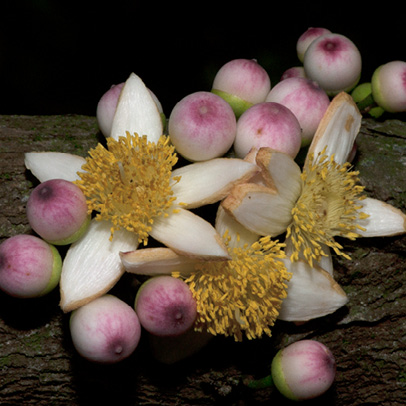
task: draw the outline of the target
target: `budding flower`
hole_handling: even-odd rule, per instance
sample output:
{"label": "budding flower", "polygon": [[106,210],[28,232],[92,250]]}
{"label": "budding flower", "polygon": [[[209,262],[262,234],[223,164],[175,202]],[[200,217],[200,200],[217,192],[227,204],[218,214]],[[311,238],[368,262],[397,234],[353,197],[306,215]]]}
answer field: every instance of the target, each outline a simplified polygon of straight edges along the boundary
{"label": "budding flower", "polygon": [[186,96],[177,103],[172,110],[169,118],[168,127],[170,138],[178,153],[188,160],[193,161],[200,161],[207,160],[219,157],[225,154],[233,144],[236,132],[236,118],[230,105],[221,97],[211,92],[203,91],[197,91]]}
{"label": "budding flower", "polygon": [[20,234],[10,237],[0,244],[0,289],[12,296],[20,298],[33,298],[42,296],[48,293],[58,285],[61,273],[62,265],[62,260],[60,254],[54,246],[49,244],[38,237],[31,235]]}
{"label": "budding flower", "polygon": [[34,231],[49,243],[57,245],[67,245],[79,239],[87,229],[90,221],[90,217],[85,196],[79,187],[75,184],[69,181],[62,179],[50,179],[40,184],[33,189],[27,202],[27,218]]}
{"label": "budding flower", "polygon": [[183,334],[192,327],[196,319],[196,302],[187,284],[181,280],[168,275],[161,275],[151,278],[143,283],[137,293],[134,306],[142,326],[149,332],[154,335],[168,337],[175,337]]}
{"label": "budding flower", "polygon": [[274,384],[283,396],[296,401],[312,399],[321,395],[327,391],[331,386],[334,380],[336,371],[336,363],[333,355],[329,349],[323,344],[314,340],[301,340],[290,345],[280,350],[273,359],[271,367],[271,371]]}
{"label": "budding flower", "polygon": [[386,111],[391,113],[404,112],[406,111],[406,61],[392,61],[378,67],[374,72],[371,79],[372,93],[375,102]]}
{"label": "budding flower", "polygon": [[214,79],[211,91],[225,99],[231,106],[236,116],[238,117],[251,106],[257,103],[263,102],[271,87],[271,80],[266,70],[253,59],[235,59],[228,62],[219,69]]}
{"label": "budding flower", "polygon": [[130,356],[134,351],[138,345],[141,335],[141,326],[137,315],[132,307],[117,297],[110,294],[106,294],[74,310],[71,314],[69,322],[70,331],[73,344],[78,353],[83,357],[93,362],[107,364],[117,363]]}
{"label": "budding flower", "polygon": [[310,44],[316,39],[322,35],[332,33],[329,29],[322,27],[310,27],[299,37],[297,41],[296,48],[297,55],[299,60],[303,63],[305,53]]}
{"label": "budding flower", "polygon": [[252,148],[258,149],[262,147],[268,147],[287,154],[295,158],[301,148],[302,136],[302,131],[298,119],[290,109],[280,103],[270,102],[257,103],[245,111],[237,121],[236,136],[234,142],[234,148],[237,158],[244,158]]}
{"label": "budding flower", "polygon": [[343,35],[333,33],[321,35],[310,44],[305,53],[303,63],[305,73],[308,78],[317,82],[326,92],[330,96],[334,96],[343,91],[348,93],[357,85],[361,75],[362,61],[360,52],[355,44],[348,38]]}

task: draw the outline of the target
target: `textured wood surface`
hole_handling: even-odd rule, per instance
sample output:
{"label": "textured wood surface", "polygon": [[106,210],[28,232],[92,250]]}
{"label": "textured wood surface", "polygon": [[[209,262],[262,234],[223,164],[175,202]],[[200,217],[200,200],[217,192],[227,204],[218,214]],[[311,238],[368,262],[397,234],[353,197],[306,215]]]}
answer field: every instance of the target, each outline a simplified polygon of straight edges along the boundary
{"label": "textured wood surface", "polygon": [[[334,258],[336,278],[349,296],[349,304],[335,314],[300,326],[278,322],[274,329],[273,337],[239,343],[219,337],[214,338],[197,354],[174,365],[165,365],[154,360],[151,354],[148,339],[144,336],[138,349],[130,358],[119,364],[111,366],[94,365],[79,357],[73,349],[68,330],[68,315],[63,314],[58,307],[60,293],[56,290],[44,298],[32,300],[17,300],[0,293],[0,405],[91,405],[98,404],[133,405],[240,405],[291,404],[271,389],[251,390],[242,385],[245,375],[261,377],[267,374],[272,357],[279,348],[298,339],[309,338],[320,340],[331,348],[337,360],[337,376],[334,384],[327,394],[308,404],[393,406],[406,404],[406,236],[385,238],[360,239],[352,243],[343,241],[345,248],[352,256],[352,261]],[[24,151],[62,151],[83,155],[101,139],[94,117],[74,116],[0,116],[0,242],[14,234],[31,232],[25,216],[25,205],[31,190],[37,181],[24,167]],[[376,121],[365,119],[358,140],[358,153],[355,164],[368,194],[406,211],[406,124],[398,120]],[[129,303],[134,299],[134,281],[127,274],[114,289]]]}

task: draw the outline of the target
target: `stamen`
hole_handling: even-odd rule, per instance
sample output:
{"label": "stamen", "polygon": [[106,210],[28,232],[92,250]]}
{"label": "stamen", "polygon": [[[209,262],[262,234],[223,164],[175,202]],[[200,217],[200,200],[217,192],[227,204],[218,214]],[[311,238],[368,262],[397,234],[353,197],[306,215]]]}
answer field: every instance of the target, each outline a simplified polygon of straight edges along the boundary
{"label": "stamen", "polygon": [[302,193],[292,210],[292,221],[287,230],[287,236],[291,239],[294,249],[290,259],[295,262],[300,258],[301,254],[312,267],[314,261],[320,261],[321,257],[328,254],[322,249],[323,245],[332,248],[336,254],[349,258],[347,254],[342,252],[342,246],[333,238],[339,236],[353,240],[359,237],[357,230],[363,230],[356,222],[369,216],[365,213],[360,211],[363,206],[360,202],[366,197],[363,195],[364,187],[359,184],[358,171],[351,171],[351,165],[347,163],[340,165],[334,161],[334,154],[329,159],[324,150],[315,159],[312,153],[309,158],[309,163],[302,171]]}
{"label": "stamen", "polygon": [[[286,296],[287,282],[291,277],[281,259],[285,257],[283,250],[285,245],[272,240],[267,236],[249,246],[228,249],[232,260],[207,262],[197,265],[194,272],[189,276],[184,278],[197,302],[198,316],[195,327],[198,332],[205,329],[213,335],[220,334],[228,336],[234,336],[235,341],[241,341],[244,333],[248,339],[260,337],[264,334],[271,336],[271,329],[278,315],[282,301]],[[228,246],[230,239],[226,231],[224,238]],[[183,277],[178,273],[172,273],[176,277]]]}
{"label": "stamen", "polygon": [[90,151],[89,156],[82,168],[83,172],[78,172],[81,179],[75,182],[83,191],[87,199],[89,212],[96,211],[96,220],[107,220],[112,221],[111,240],[115,230],[122,228],[138,234],[139,242],[146,244],[155,219],[160,216],[165,216],[175,200],[171,187],[174,181],[178,182],[180,178],[171,179],[172,167],[178,162],[174,147],[170,145],[168,137],[162,136],[157,143],[149,142],[146,136],[131,135],[127,132],[125,137],[121,137],[117,140],[108,137],[106,149],[100,144]]}

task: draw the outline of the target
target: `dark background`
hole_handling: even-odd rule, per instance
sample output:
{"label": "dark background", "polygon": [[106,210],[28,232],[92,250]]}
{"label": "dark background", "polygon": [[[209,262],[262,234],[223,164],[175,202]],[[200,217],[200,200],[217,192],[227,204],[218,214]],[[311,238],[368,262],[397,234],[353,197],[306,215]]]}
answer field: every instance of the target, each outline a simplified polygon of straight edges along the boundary
{"label": "dark background", "polygon": [[300,64],[296,54],[296,40],[309,27],[324,27],[348,37],[358,46],[363,58],[362,81],[369,81],[372,73],[377,66],[395,59],[406,60],[406,25],[403,11],[393,2],[378,2],[379,6],[363,2],[267,2],[244,1],[238,4],[234,2],[185,2],[181,4],[168,2],[118,1],[105,3],[80,1],[27,0],[3,3],[0,18],[0,114],[77,114],[94,115],[99,98],[113,84],[124,81],[134,71],[159,98],[167,115],[177,101],[191,92],[210,89],[216,71],[226,62],[235,58],[255,58],[268,72],[274,85],[285,69]]}

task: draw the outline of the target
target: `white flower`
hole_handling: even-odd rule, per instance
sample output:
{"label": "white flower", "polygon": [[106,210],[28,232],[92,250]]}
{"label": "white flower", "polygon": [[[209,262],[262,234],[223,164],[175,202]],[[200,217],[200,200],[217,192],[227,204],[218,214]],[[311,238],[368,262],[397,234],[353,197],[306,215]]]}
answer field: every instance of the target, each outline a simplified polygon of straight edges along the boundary
{"label": "white flower", "polygon": [[285,154],[266,149],[260,149],[256,156],[256,162],[262,169],[263,184],[249,183],[237,185],[222,204],[226,211],[248,229],[260,235],[277,236],[287,231],[287,243],[291,248],[291,260],[296,261],[303,258],[310,266],[321,261],[323,256],[329,256],[331,247],[337,254],[349,257],[342,251],[342,247],[334,238],[338,236],[353,239],[360,237],[385,236],[401,234],[406,231],[406,215],[389,204],[364,196],[362,187],[358,184],[358,172],[351,171],[350,164],[346,162],[361,125],[361,115],[351,97],[346,93],[341,93],[332,100],[328,109],[319,126],[311,145],[302,171],[292,158]]}
{"label": "white flower", "polygon": [[240,342],[244,335],[249,339],[258,338],[265,334],[271,336],[271,329],[278,316],[281,305],[286,296],[286,284],[290,277],[282,260],[284,256],[283,249],[284,245],[267,237],[258,239],[257,235],[251,233],[227,215],[220,206],[216,221],[216,228],[224,237],[230,258],[224,261],[214,261],[200,258],[193,258],[178,254],[167,248],[148,248],[120,254],[127,272],[150,275],[167,274],[182,278],[188,284],[197,303],[197,319],[194,330],[208,332],[214,335],[220,334],[233,337]]}
{"label": "white flower", "polygon": [[64,311],[70,311],[104,293],[114,285],[124,272],[118,252],[135,250],[140,242],[146,244],[149,235],[173,250],[186,256],[199,257],[221,260],[229,257],[226,247],[213,226],[207,221],[188,210],[223,199],[232,187],[241,182],[245,182],[258,171],[256,165],[239,159],[221,158],[192,164],[176,169],[172,168],[176,161],[176,157],[167,137],[163,136],[161,116],[149,91],[138,76],[131,74],[122,90],[113,122],[111,137],[107,138],[108,148],[99,145],[90,152],[90,156],[85,159],[71,154],[47,152],[27,152],[25,159],[26,166],[41,182],[54,178],[63,178],[77,183],[87,196],[89,208],[98,212],[87,233],[70,247],[64,261],[60,285],[61,293],[61,306]]}
{"label": "white flower", "polygon": [[237,185],[222,204],[226,212],[250,231],[259,235],[269,235],[275,237],[287,231],[285,265],[292,276],[288,283],[288,294],[281,307],[279,319],[289,321],[306,321],[332,313],[348,302],[346,294],[333,277],[333,268],[330,247],[339,255],[348,256],[334,237],[338,236],[350,238],[398,235],[406,232],[406,215],[391,205],[363,196],[363,188],[357,184],[357,172],[352,172],[346,160],[351,152],[361,124],[361,116],[351,97],[346,93],[341,93],[334,98],[320,124],[308,152],[303,170],[287,155],[266,149],[251,152],[245,159],[257,163],[263,171],[248,183]]}

